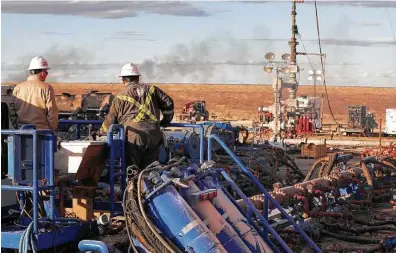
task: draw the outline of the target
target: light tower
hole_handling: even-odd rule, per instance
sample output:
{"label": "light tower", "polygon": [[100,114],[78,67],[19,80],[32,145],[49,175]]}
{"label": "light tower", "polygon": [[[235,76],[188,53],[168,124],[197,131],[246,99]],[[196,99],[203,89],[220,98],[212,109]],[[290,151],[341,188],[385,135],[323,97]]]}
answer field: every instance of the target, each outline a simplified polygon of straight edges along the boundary
{"label": "light tower", "polygon": [[320,70],[310,70],[308,71],[309,77],[308,75],[308,80],[313,81],[314,87],[314,93],[313,97],[314,97],[313,101],[312,116],[312,120],[314,124],[314,130],[316,133],[317,122],[316,111],[316,104],[317,100],[316,95],[316,83],[317,81],[321,81],[323,79],[322,76],[322,71]]}
{"label": "light tower", "polygon": [[272,128],[275,136],[279,135],[280,125],[280,109],[281,105],[280,101],[281,97],[282,83],[283,83],[282,79],[279,75],[281,73],[286,74],[284,73],[289,73],[289,68],[290,54],[285,53],[281,57],[282,61],[278,61],[274,60],[275,58],[275,54],[271,52],[265,53],[265,59],[268,61],[264,67],[264,71],[271,74],[274,69],[276,72],[276,77],[273,82],[274,100],[273,108],[274,118],[274,124]]}

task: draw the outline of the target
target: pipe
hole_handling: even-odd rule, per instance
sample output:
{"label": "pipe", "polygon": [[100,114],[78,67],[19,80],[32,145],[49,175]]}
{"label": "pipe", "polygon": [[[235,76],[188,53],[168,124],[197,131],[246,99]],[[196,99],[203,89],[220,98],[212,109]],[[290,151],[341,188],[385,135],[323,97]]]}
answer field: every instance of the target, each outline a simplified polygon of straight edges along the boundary
{"label": "pipe", "polygon": [[[283,214],[285,218],[287,218],[309,245],[313,248],[315,252],[322,252],[318,246],[313,242],[301,228],[301,227],[294,222],[294,221],[273,197],[269,193],[263,186],[256,177],[255,178],[249,170],[240,160],[225,144],[219,137],[215,135],[208,136],[208,161],[212,160],[212,155],[211,151],[212,143],[213,139],[217,141],[223,148],[232,159],[238,164],[241,169],[253,182],[259,189],[279,211]],[[222,177],[228,177],[228,175],[224,173]]]}
{"label": "pipe", "polygon": [[[298,145],[304,143],[322,144],[325,143],[330,146],[335,145],[356,146],[361,146],[368,147],[366,146],[374,147],[378,147],[380,143],[379,141],[361,140],[338,140],[318,139],[312,139],[306,138],[304,139],[284,139],[281,141],[285,144],[291,144]],[[381,146],[382,144],[382,147],[390,146],[394,143],[396,142],[392,141],[382,141]]]}
{"label": "pipe", "polygon": [[109,253],[109,250],[107,245],[101,241],[87,240],[83,240],[79,242],[78,246],[79,250],[83,252],[92,251],[97,251],[101,253]]}
{"label": "pipe", "polygon": [[[270,194],[272,197],[274,199],[280,204],[288,199],[293,197],[297,194],[299,194],[305,191],[312,192],[315,190],[316,186],[321,187],[325,187],[338,186],[342,183],[347,183],[355,178],[359,177],[363,174],[364,176],[364,171],[358,168],[351,168],[351,169],[320,178],[318,178],[300,183],[294,185],[281,188],[275,188]],[[262,194],[250,197],[250,200],[254,203],[255,207],[260,209],[263,207],[264,197]],[[247,207],[244,204],[242,200],[236,200],[239,205],[246,210]],[[277,207],[270,203],[269,208],[271,209]],[[369,183],[372,182],[371,177],[368,179]]]}

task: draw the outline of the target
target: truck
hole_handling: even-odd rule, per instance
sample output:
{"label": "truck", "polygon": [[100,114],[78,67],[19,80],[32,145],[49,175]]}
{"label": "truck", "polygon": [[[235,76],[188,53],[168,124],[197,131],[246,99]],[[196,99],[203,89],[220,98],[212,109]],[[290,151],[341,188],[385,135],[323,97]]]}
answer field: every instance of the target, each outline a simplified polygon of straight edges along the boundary
{"label": "truck", "polygon": [[390,136],[396,136],[396,108],[389,108],[387,109],[386,110],[385,123],[385,127],[384,131],[385,135]]}
{"label": "truck", "polygon": [[187,120],[190,121],[197,121],[195,122],[201,121],[205,121],[209,120],[209,113],[207,109],[206,110],[206,105],[205,101],[201,101],[197,100],[188,103],[184,105],[182,114],[180,114],[180,120],[183,121]]}

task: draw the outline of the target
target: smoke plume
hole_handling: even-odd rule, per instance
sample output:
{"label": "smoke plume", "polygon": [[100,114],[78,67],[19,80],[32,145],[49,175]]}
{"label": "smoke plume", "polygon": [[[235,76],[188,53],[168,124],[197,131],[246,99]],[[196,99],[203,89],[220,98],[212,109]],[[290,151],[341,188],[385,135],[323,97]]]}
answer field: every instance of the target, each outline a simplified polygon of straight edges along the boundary
{"label": "smoke plume", "polygon": [[65,49],[57,46],[53,46],[48,50],[41,52],[31,53],[27,54],[19,59],[16,64],[9,66],[2,64],[4,69],[8,70],[9,74],[4,78],[2,73],[2,81],[20,82],[26,80],[29,74],[27,70],[31,59],[36,56],[43,56],[48,62],[51,69],[47,81],[50,82],[60,82],[68,80],[78,79],[79,75],[83,73],[87,66],[86,62],[89,62],[92,58],[92,54],[83,49],[71,47]]}

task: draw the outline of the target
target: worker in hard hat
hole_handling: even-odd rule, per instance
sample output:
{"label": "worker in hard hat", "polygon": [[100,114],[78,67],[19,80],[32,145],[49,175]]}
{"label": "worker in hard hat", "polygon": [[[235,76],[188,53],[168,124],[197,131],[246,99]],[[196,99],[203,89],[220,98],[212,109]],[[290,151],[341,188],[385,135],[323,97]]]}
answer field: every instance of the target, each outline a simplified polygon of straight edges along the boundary
{"label": "worker in hard hat", "polygon": [[[126,131],[126,162],[127,166],[136,165],[139,169],[143,169],[158,159],[159,151],[163,141],[163,135],[159,126],[166,127],[172,121],[174,114],[174,104],[172,98],[159,88],[153,85],[144,84],[140,82],[140,73],[137,66],[131,62],[123,66],[119,76],[126,87],[115,97],[111,105],[109,112],[101,126],[100,133],[106,133],[109,129],[110,125],[117,123],[123,125]],[[162,112],[163,117],[160,122],[160,112]]]}
{"label": "worker in hard hat", "polygon": [[48,75],[48,70],[50,69],[46,60],[43,57],[39,56],[33,58],[30,63],[28,70],[30,74],[26,81],[19,84],[14,87],[9,107],[10,115],[10,119],[15,129],[19,129],[22,125],[31,124],[36,126],[36,129],[49,129],[55,132],[58,128],[58,114],[59,114],[55,99],[55,94],[51,85],[45,82]]}

